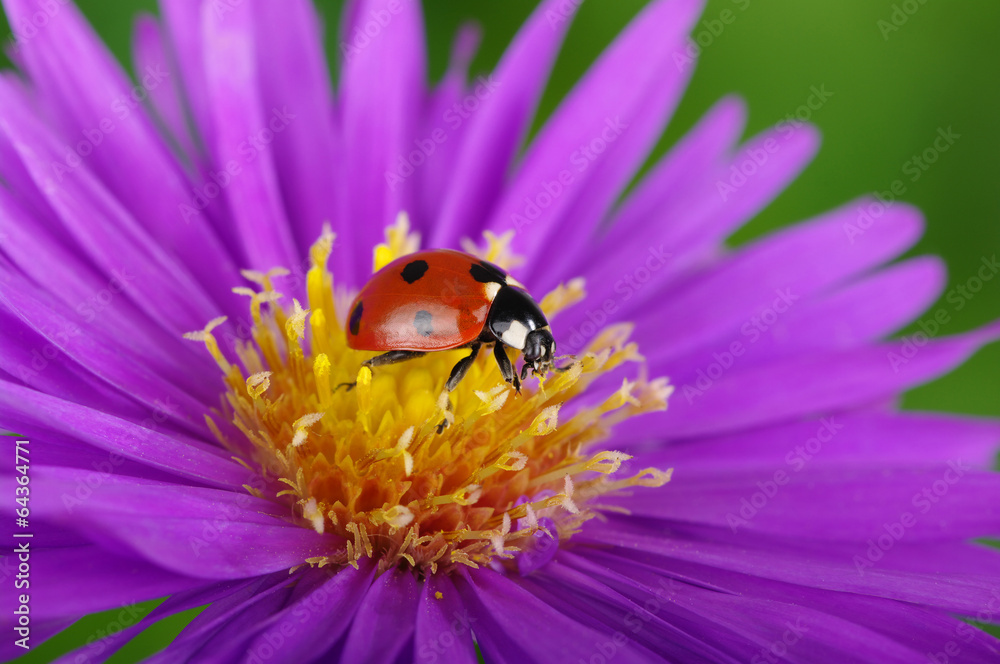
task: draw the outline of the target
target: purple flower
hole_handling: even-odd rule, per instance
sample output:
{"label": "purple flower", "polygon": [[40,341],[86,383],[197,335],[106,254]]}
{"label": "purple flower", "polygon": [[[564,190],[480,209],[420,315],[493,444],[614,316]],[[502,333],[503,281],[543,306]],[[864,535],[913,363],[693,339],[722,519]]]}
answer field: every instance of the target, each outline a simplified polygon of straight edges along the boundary
{"label": "purple flower", "polygon": [[[599,59],[524,150],[518,151],[577,3],[544,0],[490,75],[468,80],[476,34],[461,32],[445,79],[428,90],[420,6],[409,0],[349,2],[338,44],[342,62],[335,90],[326,67],[317,18],[308,2],[162,1],[162,18],[141,17],[135,30],[135,84],[127,78],[71,4],[52,0],[2,0],[18,39],[13,55],[23,73],[0,78],[1,426],[31,442],[6,447],[2,501],[25,522],[9,545],[30,551],[30,586],[17,590],[11,552],[4,561],[3,655],[18,655],[20,593],[30,593],[30,636],[19,645],[36,645],[83,614],[168,596],[148,617],[71,655],[72,661],[102,661],[153,621],[207,605],[157,661],[476,661],[477,645],[487,661],[703,661],[707,662],[996,661],[999,642],[962,619],[1000,623],[1000,556],[974,539],[1000,535],[1000,476],[990,471],[1000,423],[948,415],[898,412],[898,394],[953,368],[1000,332],[997,324],[959,337],[886,339],[934,301],[945,281],[940,260],[920,256],[884,267],[919,238],[921,215],[907,205],[861,200],[733,251],[723,241],[782,191],[816,153],[817,132],[790,122],[740,144],[746,111],[738,99],[724,99],[621,200],[682,96],[696,51],[686,38],[702,7],[700,0],[654,0]],[[345,306],[373,269],[420,247],[465,248],[507,268],[543,301],[567,367],[512,394],[485,353],[452,396],[453,413],[439,396],[457,353],[438,353],[370,373],[344,341]]]}

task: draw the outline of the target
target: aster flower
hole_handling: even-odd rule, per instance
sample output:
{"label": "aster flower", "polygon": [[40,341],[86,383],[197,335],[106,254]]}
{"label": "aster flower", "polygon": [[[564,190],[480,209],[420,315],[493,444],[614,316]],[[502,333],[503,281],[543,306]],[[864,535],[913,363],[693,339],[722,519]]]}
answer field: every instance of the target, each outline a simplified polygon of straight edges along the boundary
{"label": "aster flower", "polygon": [[[698,0],[654,0],[606,51],[520,154],[519,150],[574,8],[563,0],[543,0],[489,77],[467,79],[476,34],[461,32],[445,79],[428,90],[419,4],[406,0],[349,2],[343,21],[338,89],[331,86],[314,9],[306,2],[161,2],[161,16],[136,23],[134,84],[119,68],[71,3],[3,0],[12,26],[43,22],[14,52],[21,73],[0,77],[0,155],[2,426],[30,440],[31,645],[86,613],[167,596],[142,622],[71,653],[73,661],[102,661],[156,620],[196,607],[205,607],[157,661],[476,661],[478,647],[486,661],[911,661],[960,655],[963,661],[996,661],[1000,643],[962,619],[998,622],[1000,557],[974,539],[997,536],[1000,477],[989,471],[1000,430],[996,421],[897,411],[898,394],[951,369],[1000,332],[997,325],[952,338],[884,341],[932,302],[944,283],[940,260],[921,256],[889,266],[922,232],[917,210],[863,199],[733,251],[723,241],[785,188],[817,150],[818,136],[808,125],[785,124],[740,144],[746,111],[737,99],[724,99],[623,197],[683,93],[694,52],[686,38],[702,7]],[[375,269],[422,247],[464,248],[506,268],[540,298],[568,367],[512,392],[485,356],[451,396],[450,425],[439,434],[442,386],[461,350],[368,371],[344,338],[346,305]],[[13,497],[16,474],[11,450],[3,495]],[[2,621],[9,637],[15,599],[7,598]],[[22,651],[7,637],[4,655]]]}

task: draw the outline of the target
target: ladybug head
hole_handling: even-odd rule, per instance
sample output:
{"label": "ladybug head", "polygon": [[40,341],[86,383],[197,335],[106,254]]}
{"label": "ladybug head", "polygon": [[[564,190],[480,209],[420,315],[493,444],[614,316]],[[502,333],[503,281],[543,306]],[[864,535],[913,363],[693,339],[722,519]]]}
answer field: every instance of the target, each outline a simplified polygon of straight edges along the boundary
{"label": "ladybug head", "polygon": [[525,380],[529,368],[536,375],[552,368],[556,344],[550,329],[546,326],[532,331],[527,335],[523,351],[524,363],[521,372],[521,379]]}

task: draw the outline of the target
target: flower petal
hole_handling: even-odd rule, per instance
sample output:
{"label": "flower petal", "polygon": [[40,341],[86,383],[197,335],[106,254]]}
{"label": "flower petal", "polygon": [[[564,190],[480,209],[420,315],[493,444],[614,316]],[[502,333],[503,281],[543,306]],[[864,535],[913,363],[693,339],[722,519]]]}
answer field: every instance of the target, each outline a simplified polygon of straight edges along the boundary
{"label": "flower petal", "polygon": [[[213,139],[211,117],[205,71],[203,60],[202,17],[204,3],[187,0],[159,0],[159,6],[168,40],[168,52],[172,63],[177,63],[167,70],[179,79],[178,84],[184,95],[185,105],[196,129],[194,138],[196,145],[211,144]],[[216,11],[222,11],[229,7],[216,4]]]}
{"label": "flower petal", "polygon": [[[26,332],[30,338],[42,338],[37,350],[43,361],[33,360],[31,371],[42,371],[62,353],[101,380],[133,398],[151,412],[161,411],[166,419],[190,421],[205,412],[205,404],[211,402],[211,385],[203,383],[199,388],[196,374],[186,374],[178,367],[161,371],[159,358],[146,363],[143,357],[129,352],[129,342],[121,343],[115,338],[106,338],[92,326],[78,325],[60,303],[51,301],[49,294],[31,287],[23,280],[8,273],[0,286],[0,296],[9,312],[5,317],[17,319],[16,328],[4,331],[3,335],[16,335],[19,329]],[[206,365],[202,360],[189,368]],[[193,423],[194,429],[201,429],[201,423]],[[62,309],[67,315],[62,315],[58,309]]]}
{"label": "flower petal", "polygon": [[[670,289],[632,288],[635,294],[616,315],[625,317],[645,310],[648,318],[653,310],[658,321],[683,321],[683,325],[654,325],[652,321],[642,327],[655,335],[656,344],[642,344],[651,348],[650,361],[654,366],[685,354],[708,341],[739,333],[741,326],[771,307],[789,309],[810,295],[828,290],[838,283],[871,269],[902,252],[917,240],[922,229],[922,220],[917,210],[901,205],[893,208],[856,244],[850,244],[843,227],[856,216],[856,205],[848,205],[806,223],[781,231],[744,248]],[[656,309],[648,306],[652,297],[658,302]]]}
{"label": "flower petal", "polygon": [[275,109],[286,109],[295,116],[270,147],[284,205],[290,219],[299,252],[297,262],[284,266],[294,271],[308,255],[307,250],[320,235],[323,223],[328,222],[336,229],[342,226],[337,204],[338,182],[343,179],[342,165],[336,157],[341,151],[335,130],[333,93],[321,37],[321,25],[313,3],[307,0],[286,1],[279,3],[259,3],[251,6],[254,29],[254,44],[261,108],[265,113]]}
{"label": "flower petal", "polygon": [[[35,111],[26,105],[5,81],[0,80],[0,129],[13,144],[21,161],[30,173],[34,182],[57,213],[65,229],[108,279],[116,274],[128,274],[132,288],[129,294],[133,301],[165,329],[180,333],[198,328],[218,313],[218,306],[205,294],[201,284],[216,283],[221,272],[210,257],[200,256],[213,268],[212,278],[199,283],[164,247],[162,240],[152,236],[89,169],[89,163],[81,163],[72,169],[65,165],[55,137],[40,122]],[[163,225],[185,226],[173,219]]]}
{"label": "flower petal", "polygon": [[527,270],[559,230],[567,226],[587,238],[644,160],[684,87],[689,72],[679,70],[672,57],[686,46],[686,33],[702,10],[701,0],[661,0],[647,7],[595,64],[534,139],[511,185],[491,216],[488,227],[496,233],[515,228],[515,251],[527,259]]}
{"label": "flower petal", "polygon": [[75,618],[89,613],[131,606],[139,602],[155,599],[204,584],[202,580],[174,573],[143,560],[97,546],[34,549],[31,554],[32,577],[31,581],[32,617],[42,620],[57,618]]}
{"label": "flower petal", "polygon": [[290,230],[290,225],[283,206],[274,157],[269,145],[286,137],[282,133],[298,119],[295,111],[286,107],[267,109],[263,108],[254,53],[252,8],[248,3],[223,13],[204,3],[202,27],[205,51],[213,54],[205,62],[209,109],[213,123],[212,140],[213,168],[224,174],[226,186],[219,186],[228,203],[242,249],[243,267],[261,270],[298,265],[301,259]]}
{"label": "flower petal", "polygon": [[135,637],[164,618],[189,610],[204,607],[218,601],[222,601],[248,587],[256,588],[259,582],[256,578],[249,580],[227,581],[207,585],[203,583],[194,589],[174,593],[158,605],[140,621],[128,628],[99,640],[89,643],[57,660],[57,664],[77,664],[82,661],[88,664],[99,664],[112,656]]}
{"label": "flower petal", "polygon": [[[559,661],[589,660],[611,636],[592,624],[584,624],[565,615],[504,576],[489,569],[480,569],[460,576],[454,581],[469,611],[475,637],[485,659],[492,662]],[[636,644],[627,644],[621,648],[628,661],[644,661],[654,659],[652,654]]]}
{"label": "flower petal", "polygon": [[904,390],[929,381],[961,364],[982,346],[1000,337],[1000,325],[995,324],[979,331],[930,342],[913,352],[904,348],[905,341],[840,351],[803,353],[745,369],[735,367],[716,380],[703,383],[683,382],[678,385],[678,394],[667,413],[653,415],[644,424],[649,427],[653,418],[660,419],[672,436],[683,437],[748,428],[770,422],[780,422],[819,412],[831,412],[864,405],[893,396]]}
{"label": "flower petal", "polygon": [[[481,85],[483,98],[468,120],[456,160],[453,179],[446,193],[440,218],[434,219],[430,246],[456,246],[463,233],[474,227],[488,215],[491,207],[502,193],[509,168],[525,136],[570,21],[566,20],[553,24],[550,17],[563,0],[545,0],[536,8],[507,49],[485,85]],[[462,117],[452,112],[457,123]]]}
{"label": "flower petal", "polygon": [[366,559],[362,559],[357,570],[349,566],[331,573],[327,567],[317,571],[323,574],[333,574],[330,578],[293,604],[273,616],[247,649],[250,652],[264,652],[269,645],[273,650],[275,642],[286,641],[271,661],[294,663],[307,661],[331,650],[337,643],[342,641],[374,579],[376,566]]}
{"label": "flower petal", "polygon": [[150,102],[156,113],[157,118],[176,144],[181,156],[193,161],[197,159],[197,150],[187,120],[186,109],[182,91],[178,86],[182,83],[175,77],[166,37],[158,20],[151,15],[141,14],[135,23],[132,48],[136,71],[141,72],[155,71],[167,72],[169,81],[149,89]]}
{"label": "flower petal", "polygon": [[[675,581],[671,578],[646,586],[640,598],[637,592],[630,598],[602,582],[598,574],[582,574],[562,562],[566,559],[576,560],[577,556],[561,550],[557,560],[538,573],[518,580],[519,584],[534,594],[544,598],[565,613],[583,623],[602,624],[612,635],[612,639],[600,645],[598,649],[603,656],[611,658],[618,654],[619,643],[633,641],[670,661],[697,662],[730,662],[734,664],[744,661],[730,655],[718,645],[719,635],[708,625],[691,624],[677,618],[677,611],[666,611],[667,615],[661,615],[664,603],[676,601]],[[577,566],[595,565],[588,561],[579,560]]]}
{"label": "flower petal", "polygon": [[[691,564],[700,570],[718,568],[774,580],[841,592],[852,592],[914,603],[972,616],[990,601],[1000,573],[997,552],[983,547],[957,543],[935,545],[923,542],[911,546],[905,541],[896,542],[882,558],[868,559],[868,543],[806,542],[796,539],[734,533],[728,528],[698,527],[646,519],[609,515],[600,528],[587,527],[573,539],[578,544],[592,543],[596,548],[588,550],[587,558],[598,559],[609,546],[621,548],[613,554],[656,569],[673,568],[680,572]],[[670,537],[663,536],[669,526]]]}
{"label": "flower petal", "polygon": [[[176,358],[186,354],[185,362],[197,366],[199,355],[184,352],[190,345],[177,336],[172,336],[147,317],[125,296],[117,297],[130,288],[131,276],[126,274],[113,275],[110,279],[103,276],[44,223],[39,223],[37,213],[31,212],[6,189],[0,188],[0,233],[3,237],[7,256],[33,284],[19,283],[18,287],[33,293],[38,290],[62,302],[81,326],[92,324],[116,340],[117,344],[161,370],[178,375]],[[171,362],[162,361],[161,355],[175,355]]]}
{"label": "flower petal", "polygon": [[614,246],[637,233],[645,232],[653,219],[669,219],[669,224],[657,230],[664,242],[673,246],[678,240],[695,234],[699,231],[698,217],[692,213],[698,205],[703,205],[704,183],[709,181],[731,161],[730,153],[735,152],[745,127],[748,113],[745,102],[737,97],[727,97],[716,103],[685,136],[681,138],[637,184],[634,190],[623,201],[604,237]]}
{"label": "flower petal", "polygon": [[475,664],[479,661],[472,635],[474,617],[463,607],[458,591],[448,575],[440,574],[428,576],[423,583],[421,596],[416,618],[414,653],[419,660],[433,661],[439,656],[445,661],[457,664]]}
{"label": "flower petal", "polygon": [[[152,663],[169,663],[181,661],[237,662],[246,658],[246,646],[261,624],[271,615],[282,608],[292,595],[294,582],[298,580],[283,571],[269,575],[257,577],[247,584],[235,587],[233,592],[213,602],[192,620],[169,646],[146,661]],[[233,657],[233,651],[239,651],[239,660]]]}
{"label": "flower petal", "polygon": [[76,488],[76,470],[34,469],[33,482],[43,497],[35,500],[33,510],[43,518],[80,529],[113,547],[121,547],[174,572],[200,578],[223,579],[243,578],[283,570],[304,563],[307,558],[324,555],[340,547],[338,538],[290,523],[276,514],[284,510],[277,504],[245,494],[216,490],[107,478],[87,499],[68,502],[54,496],[71,495]]}
{"label": "flower petal", "polygon": [[[981,470],[993,468],[1000,436],[1000,421],[948,415],[908,413],[846,413],[832,416],[691,440],[651,444],[655,447],[638,455],[633,463],[640,466],[675,467],[677,473],[701,476],[752,469],[782,469],[795,473],[804,468],[840,469],[910,468],[937,465],[959,458]],[[649,429],[638,429],[631,445],[651,440]],[[630,441],[616,437],[614,446],[630,445]]]}
{"label": "flower petal", "polygon": [[[403,178],[414,177],[418,180],[411,218],[415,227],[425,235],[438,232],[441,227],[439,222],[443,208],[460,185],[453,184],[453,180],[475,176],[457,170],[457,165],[470,125],[456,110],[466,103],[481,103],[473,90],[471,98],[467,82],[469,64],[479,46],[481,31],[476,23],[461,25],[455,38],[449,67],[443,78],[431,91],[421,118],[418,133],[420,144],[424,149],[418,152],[431,152],[423,161],[411,151],[402,165],[397,161],[396,174]],[[431,236],[426,246],[436,247],[458,246],[458,235],[448,240],[438,240]],[[404,164],[414,167],[412,174]]]}
{"label": "flower petal", "polygon": [[[4,0],[8,17],[13,21],[29,21],[36,10],[51,15],[45,28],[23,44],[22,54],[33,84],[68,138],[76,144],[76,154],[97,177],[130,218],[136,219],[164,250],[176,254],[186,269],[221,302],[232,301],[221,275],[235,277],[235,267],[210,226],[201,219],[189,219],[182,224],[178,206],[188,201],[188,185],[143,107],[132,100],[134,87],[72,3],[62,4],[56,12],[46,11],[46,0]],[[166,83],[167,70],[141,71],[137,96]],[[66,166],[63,153],[70,150],[60,150],[44,164],[47,171],[53,164]],[[76,142],[81,134],[88,140],[80,142],[92,147],[82,148]],[[83,169],[66,167],[76,175]],[[0,107],[6,107],[11,101],[5,98]],[[192,289],[189,298],[201,291]],[[45,180],[36,178],[42,188]]]}
{"label": "flower petal", "polygon": [[[411,570],[390,570],[378,577],[366,594],[353,620],[341,657],[342,661],[396,661],[407,648],[411,649],[420,590]],[[405,659],[414,659],[411,652]]]}
{"label": "flower petal", "polygon": [[784,316],[754,343],[754,358],[769,358],[803,350],[836,347],[850,347],[884,338],[913,320],[935,302],[943,290],[946,279],[944,264],[938,257],[926,256],[901,262],[851,283],[836,291],[804,302]]}
{"label": "flower petal", "polygon": [[[338,228],[338,242],[331,259],[346,284],[358,286],[371,274],[371,248],[381,241],[384,228],[392,224],[398,213],[412,208],[414,182],[410,180],[393,188],[387,178],[397,160],[411,151],[417,125],[417,111],[423,107],[426,75],[424,33],[419,3],[410,1],[399,3],[388,0],[353,0],[347,3],[341,49],[345,56],[341,72],[341,108],[344,160],[349,165],[342,190],[345,199],[344,224]],[[367,24],[374,25],[375,36],[366,35]]]}
{"label": "flower petal", "polygon": [[884,534],[884,524],[906,524],[897,528],[909,542],[962,540],[1000,535],[1000,510],[989,507],[1000,503],[1000,474],[975,470],[961,458],[917,470],[860,469],[850,471],[842,467],[826,469],[808,467],[796,472],[787,466],[753,471],[717,472],[711,475],[689,475],[675,472],[669,487],[670,500],[665,500],[661,492],[644,492],[608,499],[635,515],[731,528],[735,532],[759,532],[803,539],[861,542]]}
{"label": "flower petal", "polygon": [[[642,601],[672,622],[688,625],[705,639],[745,661],[776,659],[804,662],[881,661],[911,662],[923,656],[932,645],[943,647],[955,634],[960,621],[919,606],[849,593],[824,592],[706,568],[703,575],[683,578],[674,570],[643,565],[630,565],[626,559],[601,555],[600,562],[586,560],[581,556],[563,555],[563,559],[583,576],[602,580],[637,603]],[[987,653],[996,652],[997,639],[970,628],[968,640],[970,661],[990,661]],[[909,631],[919,624],[925,631],[918,639]],[[655,623],[644,624],[636,620],[640,627],[655,629]],[[683,576],[692,571],[684,568]]]}
{"label": "flower petal", "polygon": [[[703,173],[689,173],[687,181],[670,186],[655,179],[645,186],[655,187],[662,200],[653,202],[638,201],[635,208],[626,200],[623,219],[614,221],[606,236],[594,238],[588,250],[580,252],[576,268],[566,273],[584,275],[591,286],[590,298],[598,303],[610,298],[618,305],[618,318],[641,317],[651,302],[661,303],[672,284],[717,256],[720,245],[726,237],[766,207],[810,162],[818,147],[818,136],[811,127],[805,125],[790,132],[771,130],[753,139],[732,156]],[[759,170],[736,191],[723,197],[718,191],[721,175],[750,159],[747,155],[762,152],[770,155]],[[687,170],[687,160],[697,163],[684,148],[676,157],[678,168]],[[662,176],[673,175],[671,167]]]}
{"label": "flower petal", "polygon": [[247,482],[247,470],[227,458],[221,448],[213,448],[176,434],[167,435],[142,425],[137,425],[90,408],[84,407],[5,382],[0,382],[0,403],[3,413],[3,426],[29,437],[44,438],[49,432],[70,433],[81,442],[192,480],[214,486],[238,488]]}

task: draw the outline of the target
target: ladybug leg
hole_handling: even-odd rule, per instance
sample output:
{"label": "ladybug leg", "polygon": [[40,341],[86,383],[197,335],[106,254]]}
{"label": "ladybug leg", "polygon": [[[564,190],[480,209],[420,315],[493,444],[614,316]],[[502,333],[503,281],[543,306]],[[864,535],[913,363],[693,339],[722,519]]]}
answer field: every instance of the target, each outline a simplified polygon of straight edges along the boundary
{"label": "ladybug leg", "polygon": [[446,391],[450,392],[454,390],[467,373],[478,354],[480,347],[480,343],[475,343],[470,348],[471,351],[469,355],[459,360],[453,368],[446,384]]}
{"label": "ladybug leg", "polygon": [[[362,365],[371,368],[398,363],[425,355],[426,353],[422,351],[414,351],[396,350],[384,353],[363,362]],[[347,382],[338,384],[334,389],[334,391],[346,386],[348,392],[356,386],[356,381],[354,382]]]}
{"label": "ladybug leg", "polygon": [[503,344],[497,341],[494,347],[494,355],[504,380],[513,386],[517,394],[520,394],[520,382],[512,364],[504,349]]}
{"label": "ladybug leg", "polygon": [[427,353],[423,351],[394,350],[382,354],[365,361],[361,364],[370,368],[398,363],[423,356]]}
{"label": "ladybug leg", "polygon": [[[446,384],[445,391],[449,393],[454,390],[465,376],[477,356],[481,346],[481,343],[475,343],[470,348],[471,351],[469,355],[459,360],[453,368]],[[441,434],[448,425],[448,420],[446,417],[437,427],[437,433]],[[449,412],[453,411],[453,406],[449,398],[447,401],[447,409]]]}

